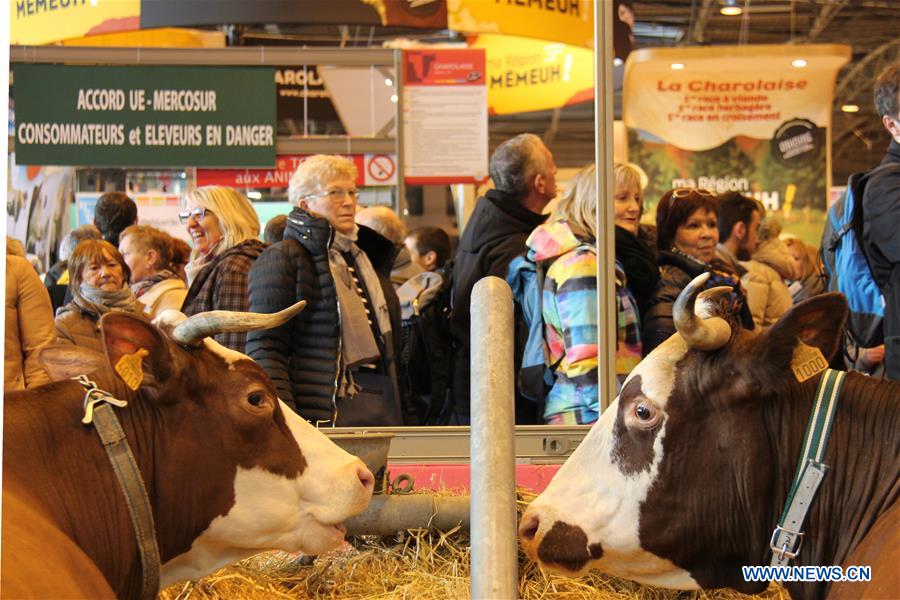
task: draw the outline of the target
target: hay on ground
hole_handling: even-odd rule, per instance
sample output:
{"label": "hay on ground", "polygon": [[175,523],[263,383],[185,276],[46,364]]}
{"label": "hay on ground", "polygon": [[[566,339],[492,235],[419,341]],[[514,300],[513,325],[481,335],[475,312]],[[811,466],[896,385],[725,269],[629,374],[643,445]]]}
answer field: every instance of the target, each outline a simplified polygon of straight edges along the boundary
{"label": "hay on ground", "polygon": [[[269,552],[258,555],[221,570],[197,582],[172,586],[161,593],[160,600],[254,600],[312,598],[419,600],[461,600],[470,598],[469,559],[469,536],[458,528],[447,532],[432,532],[425,530],[410,530],[388,538],[365,536],[350,538],[344,548],[315,558],[281,552]],[[519,552],[519,594],[522,599],[671,600],[790,600],[788,592],[773,584],[762,596],[748,596],[729,590],[682,592],[649,587],[593,572],[576,580],[547,574]],[[520,489],[518,505],[520,513],[535,496]]]}

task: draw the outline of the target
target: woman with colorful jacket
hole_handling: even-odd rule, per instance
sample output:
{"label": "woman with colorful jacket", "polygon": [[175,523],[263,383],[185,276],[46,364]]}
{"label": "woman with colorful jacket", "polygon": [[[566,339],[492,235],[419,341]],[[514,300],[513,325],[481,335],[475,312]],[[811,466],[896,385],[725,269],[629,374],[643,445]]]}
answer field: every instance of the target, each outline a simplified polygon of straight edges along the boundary
{"label": "woman with colorful jacket", "polygon": [[[546,271],[543,286],[542,310],[549,361],[554,371],[555,381],[547,397],[544,418],[547,424],[589,424],[597,420],[600,414],[598,380],[597,268],[596,229],[597,199],[594,165],[583,169],[575,178],[571,187],[558,205],[549,222],[536,228],[527,241],[530,256]],[[616,269],[617,338],[616,371],[620,384],[641,358],[640,321],[636,303],[627,286],[621,264],[617,262]],[[616,210],[616,222],[623,211]]]}

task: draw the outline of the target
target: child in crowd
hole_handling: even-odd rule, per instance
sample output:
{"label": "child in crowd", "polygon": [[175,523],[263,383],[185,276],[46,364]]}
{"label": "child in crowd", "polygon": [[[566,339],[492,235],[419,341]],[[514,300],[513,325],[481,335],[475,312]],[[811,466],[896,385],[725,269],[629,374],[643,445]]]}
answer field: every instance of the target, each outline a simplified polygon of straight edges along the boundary
{"label": "child in crowd", "polygon": [[823,274],[818,254],[804,242],[795,236],[782,234],[782,239],[791,258],[794,268],[794,276],[787,281],[791,292],[794,304],[806,299],[822,293],[825,289]]}

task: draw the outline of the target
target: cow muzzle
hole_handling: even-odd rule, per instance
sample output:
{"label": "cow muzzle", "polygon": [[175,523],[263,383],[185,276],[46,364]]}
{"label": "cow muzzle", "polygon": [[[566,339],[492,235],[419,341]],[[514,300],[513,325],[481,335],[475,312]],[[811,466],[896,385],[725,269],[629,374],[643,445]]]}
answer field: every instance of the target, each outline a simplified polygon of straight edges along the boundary
{"label": "cow muzzle", "polygon": [[540,508],[530,507],[523,516],[519,528],[519,534],[522,546],[529,558],[537,562],[544,568],[571,577],[577,576],[586,571],[589,562],[600,559],[604,553],[600,543],[589,544],[586,533],[578,526],[569,524],[542,514]]}

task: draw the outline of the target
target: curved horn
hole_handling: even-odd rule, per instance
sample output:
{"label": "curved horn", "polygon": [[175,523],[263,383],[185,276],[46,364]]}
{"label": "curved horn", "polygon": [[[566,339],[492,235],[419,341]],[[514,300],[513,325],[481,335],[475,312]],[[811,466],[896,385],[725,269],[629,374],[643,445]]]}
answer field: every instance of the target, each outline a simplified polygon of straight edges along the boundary
{"label": "curved horn", "polygon": [[220,333],[237,332],[274,328],[288,321],[306,306],[306,300],[301,300],[295,304],[276,313],[268,314],[244,312],[222,311],[210,311],[199,313],[188,318],[176,326],[171,333],[171,337],[177,342],[184,345],[195,345],[203,339]]}
{"label": "curved horn", "polygon": [[[703,273],[692,280],[679,295],[674,304],[673,311],[673,318],[675,326],[678,332],[690,347],[705,351],[711,351],[721,348],[726,345],[731,338],[732,332],[730,325],[723,318],[715,316],[701,319],[695,312],[695,301],[709,277],[710,273]],[[717,288],[713,288],[703,298],[710,301],[710,296],[717,296],[722,292]]]}
{"label": "curved horn", "polygon": [[734,289],[729,286],[718,286],[701,291],[697,296],[697,300],[694,310],[695,314],[702,319],[707,319],[719,316],[721,310],[728,310],[724,307],[730,307],[732,303],[731,295]]}

